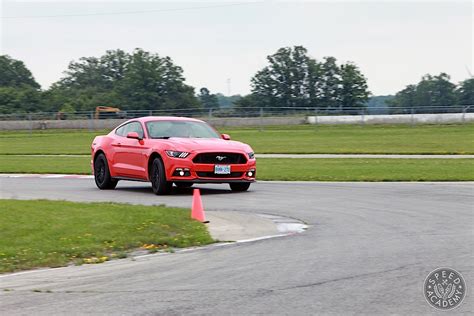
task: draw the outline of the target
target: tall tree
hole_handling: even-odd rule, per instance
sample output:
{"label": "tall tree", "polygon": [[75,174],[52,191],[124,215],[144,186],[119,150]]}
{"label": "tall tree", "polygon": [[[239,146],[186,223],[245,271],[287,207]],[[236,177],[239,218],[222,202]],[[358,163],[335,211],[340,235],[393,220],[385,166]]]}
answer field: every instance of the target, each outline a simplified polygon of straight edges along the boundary
{"label": "tall tree", "polygon": [[25,86],[37,89],[41,87],[35,80],[31,72],[27,68],[23,62],[19,60],[16,60],[7,55],[0,55],[0,87],[18,87]]}
{"label": "tall tree", "polygon": [[336,58],[332,57],[325,57],[323,63],[321,63],[321,80],[319,84],[320,88],[320,93],[321,103],[322,107],[328,110],[342,109],[341,96],[341,78],[340,69],[336,62]]}
{"label": "tall tree", "polygon": [[306,105],[309,98],[308,91],[308,79],[309,81],[308,66],[309,58],[307,55],[307,50],[301,46],[296,46],[292,48],[281,48],[273,55],[267,57],[269,65],[258,72],[252,79],[252,92],[262,98],[262,102],[261,106],[276,106],[289,107],[302,106]]}
{"label": "tall tree", "polygon": [[5,114],[9,113],[34,112],[43,110],[43,104],[41,95],[40,86],[34,79],[32,74],[22,61],[14,59],[7,55],[0,55],[0,113]]}
{"label": "tall tree", "polygon": [[130,61],[130,55],[119,49],[115,50],[108,50],[102,57],[83,57],[78,60],[80,61],[72,61],[65,72],[65,76],[56,84],[61,87],[74,88],[95,87],[101,89],[111,89],[124,78],[127,65]]}
{"label": "tall tree", "polygon": [[[127,53],[121,50],[111,50],[101,57],[88,57],[82,58],[77,62],[71,62],[63,78],[53,86],[49,93],[48,97],[56,102],[69,103],[77,109],[86,110],[91,110],[99,105],[109,105],[119,107],[125,110],[174,109],[182,108],[199,107],[199,103],[194,94],[194,89],[184,83],[182,68],[174,64],[170,57],[164,57],[136,48],[132,53]],[[60,103],[55,106],[61,108]]]}
{"label": "tall tree", "polygon": [[465,80],[460,83],[456,91],[458,96],[458,101],[460,105],[472,105],[474,108],[474,78],[470,78]]}
{"label": "tall tree", "polygon": [[397,93],[393,99],[388,102],[390,108],[390,112],[394,114],[406,113],[412,109],[416,106],[415,100],[416,94],[416,85],[409,85],[402,90]]}
{"label": "tall tree", "polygon": [[444,73],[440,73],[440,74],[434,77],[434,85],[436,93],[434,93],[433,100],[433,106],[457,106],[456,85],[451,82],[451,78],[448,74]]}
{"label": "tall tree", "polygon": [[211,94],[209,90],[205,87],[203,87],[202,89],[201,87],[198,97],[202,105],[205,109],[215,109],[219,108],[219,104],[217,96],[215,94]]}
{"label": "tall tree", "polygon": [[322,99],[324,93],[323,86],[323,70],[322,65],[313,59],[309,59],[308,64],[308,86],[307,91],[309,99],[308,105],[312,107],[324,107]]}
{"label": "tall tree", "polygon": [[252,79],[252,97],[239,101],[238,106],[253,104],[259,107],[317,107],[328,110],[342,110],[346,108],[363,107],[366,103],[369,94],[365,77],[361,73],[357,66],[351,63],[339,67],[334,57],[326,57],[322,63],[309,57],[305,48],[301,46],[281,48],[273,55],[267,57],[269,65],[258,71]]}
{"label": "tall tree", "polygon": [[414,85],[410,85],[396,94],[394,99],[389,102],[393,113],[422,113],[445,112],[457,111],[456,104],[457,103],[456,88],[455,84],[450,82],[450,77],[444,73],[440,73],[439,75],[433,76],[428,74],[422,77],[421,81]]}
{"label": "tall tree", "polygon": [[366,79],[355,64],[351,63],[346,63],[348,64],[341,65],[340,70],[341,81],[340,96],[341,101],[340,104],[340,110],[351,110],[356,114],[360,109],[365,108],[369,95]]}
{"label": "tall tree", "polygon": [[427,75],[423,76],[422,80],[418,84],[416,90],[415,104],[418,109],[424,108],[444,106],[444,107],[449,106],[455,105],[456,101],[455,88],[457,87],[449,81],[450,77],[446,73],[442,73],[436,76]]}
{"label": "tall tree", "polygon": [[36,112],[44,110],[43,105],[41,93],[40,91],[30,86],[14,87],[2,86],[4,87],[0,87],[0,114],[17,113],[21,113]]}

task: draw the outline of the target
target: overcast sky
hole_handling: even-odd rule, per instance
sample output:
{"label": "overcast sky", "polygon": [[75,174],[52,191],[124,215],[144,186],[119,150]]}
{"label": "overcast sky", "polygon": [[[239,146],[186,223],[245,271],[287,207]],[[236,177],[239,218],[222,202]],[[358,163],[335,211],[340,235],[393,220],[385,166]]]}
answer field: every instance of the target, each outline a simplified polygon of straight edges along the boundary
{"label": "overcast sky", "polygon": [[187,83],[197,88],[207,87],[213,92],[228,93],[228,78],[230,82],[231,94],[247,94],[250,90],[250,78],[266,64],[266,56],[283,46],[304,45],[312,57],[319,59],[325,56],[334,56],[341,62],[354,61],[368,78],[369,88],[374,95],[393,94],[408,84],[418,82],[423,74],[447,72],[455,83],[468,78],[468,70],[473,72],[473,1],[467,1],[313,1],[269,1],[246,3],[242,1],[83,1],[21,1],[1,0],[0,52],[24,61],[43,88],[60,79],[69,62],[84,56],[101,56],[106,50],[119,48],[130,51],[137,47],[170,57],[183,68]]}

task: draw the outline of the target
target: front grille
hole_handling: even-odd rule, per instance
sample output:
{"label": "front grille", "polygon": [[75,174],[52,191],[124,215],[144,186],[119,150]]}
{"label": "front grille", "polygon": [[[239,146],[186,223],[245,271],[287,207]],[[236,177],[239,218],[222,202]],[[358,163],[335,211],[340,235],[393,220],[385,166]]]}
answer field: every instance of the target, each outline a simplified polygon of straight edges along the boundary
{"label": "front grille", "polygon": [[197,172],[198,177],[213,178],[237,178],[242,176],[243,174],[243,172],[232,172],[229,174],[216,174],[213,172]]}
{"label": "front grille", "polygon": [[194,163],[207,164],[245,164],[247,161],[246,157],[242,154],[236,153],[203,153],[197,155],[193,160]]}

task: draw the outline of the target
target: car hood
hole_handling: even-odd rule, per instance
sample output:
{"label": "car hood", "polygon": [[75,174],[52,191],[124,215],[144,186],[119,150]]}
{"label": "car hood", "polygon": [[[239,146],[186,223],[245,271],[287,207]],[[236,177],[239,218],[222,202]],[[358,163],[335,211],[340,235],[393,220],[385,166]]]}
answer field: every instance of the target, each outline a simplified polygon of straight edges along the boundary
{"label": "car hood", "polygon": [[169,150],[184,151],[190,152],[199,151],[206,151],[223,152],[234,151],[251,152],[252,148],[247,144],[236,141],[225,140],[216,138],[184,138],[172,137],[165,140],[152,140],[160,143],[160,145],[166,144],[170,146]]}

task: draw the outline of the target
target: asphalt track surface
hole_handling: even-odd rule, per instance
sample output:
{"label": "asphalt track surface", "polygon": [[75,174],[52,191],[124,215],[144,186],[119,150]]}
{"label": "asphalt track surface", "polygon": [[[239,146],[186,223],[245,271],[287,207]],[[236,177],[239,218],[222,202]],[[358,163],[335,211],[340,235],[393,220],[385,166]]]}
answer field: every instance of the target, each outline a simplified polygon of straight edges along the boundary
{"label": "asphalt track surface", "polygon": [[[441,154],[256,154],[256,158],[294,158],[319,159],[354,158],[371,159],[369,158],[378,159],[470,159],[474,158],[474,155],[463,155]],[[90,157],[89,154],[18,154],[9,154],[3,156],[38,157]]]}
{"label": "asphalt track surface", "polygon": [[[254,184],[247,193],[231,193],[225,185],[202,185],[203,203],[208,210],[238,211],[273,214],[292,217],[305,221],[310,227],[306,232],[291,236],[165,255],[152,255],[131,260],[127,259],[112,261],[104,264],[62,268],[0,276],[0,315],[27,314],[136,314],[140,315],[211,314],[218,315],[239,314],[372,314],[376,315],[397,314],[472,314],[474,310],[473,210],[474,200],[473,183],[338,183],[304,182],[261,182]],[[1,178],[1,198],[33,199],[37,198],[64,199],[78,201],[109,201],[190,207],[191,190],[181,190],[172,195],[160,197],[153,195],[147,183],[120,182],[115,191],[98,191],[90,179]],[[451,267],[462,273],[467,283],[467,296],[461,306],[448,313],[439,312],[427,304],[422,293],[423,282],[428,273],[439,267]]]}

